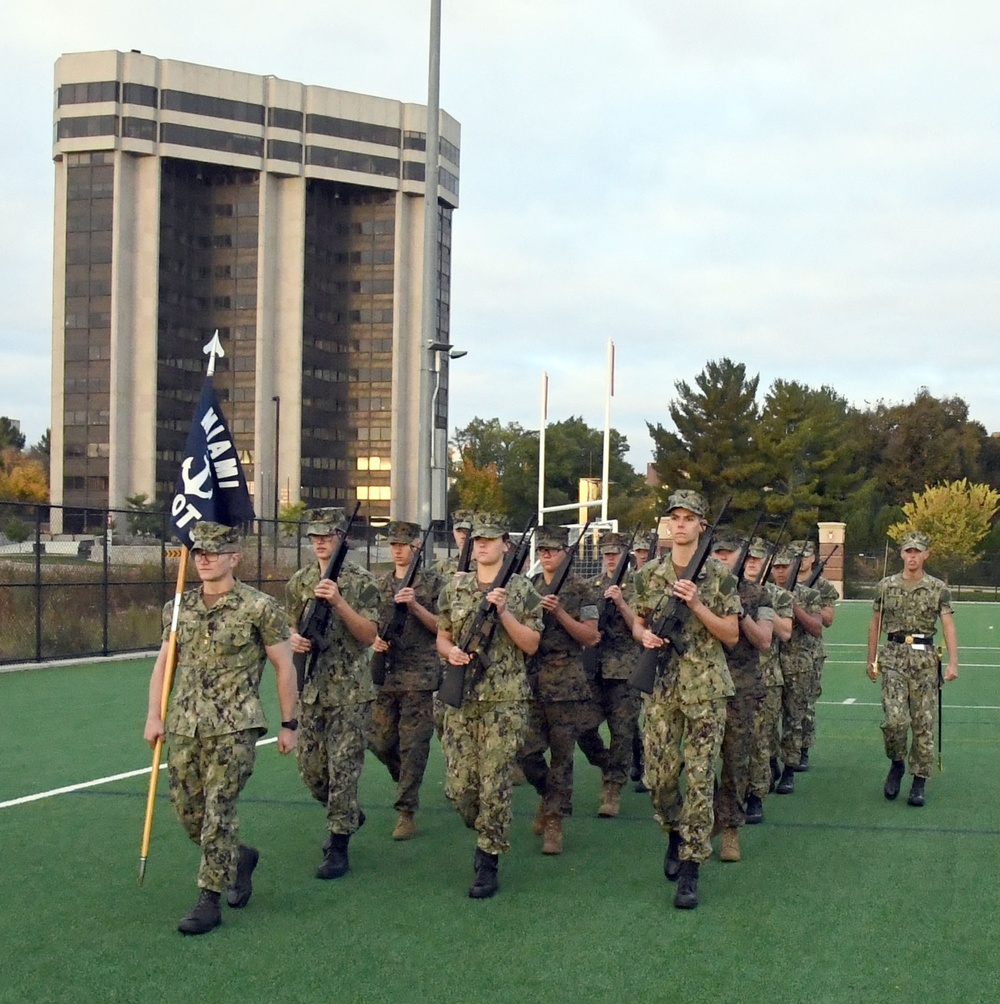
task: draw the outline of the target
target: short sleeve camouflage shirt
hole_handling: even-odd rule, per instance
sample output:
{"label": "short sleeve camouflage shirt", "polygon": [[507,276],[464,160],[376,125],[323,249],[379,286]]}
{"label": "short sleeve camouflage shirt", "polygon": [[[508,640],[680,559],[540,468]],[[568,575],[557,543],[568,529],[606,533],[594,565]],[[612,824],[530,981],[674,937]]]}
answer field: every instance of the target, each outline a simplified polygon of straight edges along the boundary
{"label": "short sleeve camouflage shirt", "polygon": [[[437,690],[440,678],[440,659],[436,647],[436,632],[429,631],[414,614],[408,612],[401,636],[393,645],[388,654],[386,679],[380,690],[386,693],[422,690]],[[416,575],[413,585],[416,601],[431,613],[437,613],[438,597],[443,581],[434,571],[422,571]],[[401,580],[396,578],[392,569],[378,579],[380,598],[380,629],[392,618],[396,604],[393,598],[401,587]]]}
{"label": "short sleeve camouflage shirt", "polygon": [[[546,614],[543,619],[543,629],[538,650],[527,662],[528,680],[535,698],[547,702],[585,700],[591,697],[590,683],[583,666],[582,647],[566,630],[553,614]],[[597,620],[597,608],[592,585],[575,576],[569,576],[559,593],[560,604],[569,616],[581,621]],[[540,574],[532,578],[532,584],[540,595],[544,589],[544,577]]]}

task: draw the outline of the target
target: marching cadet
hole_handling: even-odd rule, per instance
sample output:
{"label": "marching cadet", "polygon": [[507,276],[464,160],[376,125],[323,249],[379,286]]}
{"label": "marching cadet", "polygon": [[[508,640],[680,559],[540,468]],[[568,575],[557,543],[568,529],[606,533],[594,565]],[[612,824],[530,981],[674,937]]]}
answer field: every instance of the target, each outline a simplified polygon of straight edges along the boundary
{"label": "marching cadet", "polygon": [[179,921],[178,931],[192,936],[207,933],[222,923],[220,897],[225,890],[230,908],[245,908],[252,895],[252,876],[259,859],[258,849],[239,842],[240,825],[236,807],[238,796],[254,769],[257,739],[267,730],[259,689],[265,660],[270,660],[276,669],[278,697],[283,720],[277,738],[278,752],[287,754],[296,746],[295,675],[284,614],[276,600],[234,578],[241,552],[237,530],[204,520],[193,527],[191,552],[201,585],[182,594],[177,617],[177,661],[170,705],[165,722],[159,717],[174,603],[168,603],[163,609],[163,641],[150,679],[148,712],[143,735],[152,747],[165,736],[169,747],[168,769],[171,804],[192,841],[202,848],[198,875],[199,899],[193,909]]}
{"label": "marching cadet", "polygon": [[[883,789],[886,799],[893,800],[898,796],[906,763],[908,733],[912,735],[909,753],[909,769],[913,778],[907,804],[919,807],[925,805],[925,783],[931,771],[933,757],[934,707],[938,685],[938,660],[934,644],[935,627],[939,618],[948,658],[943,681],[952,681],[958,677],[958,645],[949,588],[944,582],[924,571],[924,564],[931,552],[929,536],[917,531],[909,531],[900,540],[903,571],[880,581],[868,633],[868,676],[874,681],[881,671],[884,747],[891,764]],[[879,649],[880,632],[887,636]]]}
{"label": "marching cadet", "polygon": [[363,765],[375,692],[368,667],[368,649],[376,639],[380,592],[372,573],[350,561],[343,563],[337,583],[321,577],[348,524],[341,508],[325,508],[308,511],[306,531],[316,559],[295,573],[286,586],[286,613],[292,626],[291,647],[295,653],[311,653],[312,644],[297,628],[306,605],[314,597],[328,602],[333,610],[324,644],[302,686],[300,731],[297,752],[300,774],[311,794],[325,807],[328,835],[323,845],[324,857],[315,874],[320,879],[337,879],[349,871],[348,843],[365,819],[358,805],[358,782]]}
{"label": "marching cadet", "polygon": [[467,826],[477,831],[477,845],[474,858],[475,877],[468,894],[473,898],[487,898],[496,894],[499,855],[509,850],[513,766],[524,733],[529,692],[523,659],[537,650],[542,628],[541,599],[527,580],[515,573],[504,588],[492,587],[504,560],[505,518],[497,514],[477,513],[471,530],[477,564],[475,570],[457,574],[445,583],[439,598],[437,650],[451,666],[467,666],[472,659],[455,641],[476,613],[483,597],[497,609],[498,624],[489,649],[490,666],[477,683],[467,682],[462,706],[445,708],[443,743],[446,760],[446,791]]}
{"label": "marching cadet", "polygon": [[[679,882],[673,905],[687,910],[696,907],[700,863],[710,857],[712,850],[714,764],[720,750],[726,714],[726,699],[735,693],[722,645],[736,645],[740,634],[738,615],[741,610],[735,577],[724,564],[708,557],[696,582],[681,577],[698,548],[701,535],[706,529],[707,503],[696,491],[680,490],[668,496],[668,517],[673,551],[646,564],[634,577],[634,637],[646,648],[662,648],[667,642],[652,632],[648,625],[671,594],[683,602],[690,613],[681,631],[685,652],[671,656],[645,703],[645,778],[658,819],[669,837],[664,863],[665,877]],[[679,783],[682,764],[688,777],[683,795]]]}
{"label": "marching cadet", "polygon": [[467,509],[459,509],[451,513],[453,539],[458,549],[454,556],[443,558],[436,563],[433,570],[443,579],[456,573],[458,569],[458,562],[467,539],[471,530],[474,514],[473,510]]}
{"label": "marching cadet", "polygon": [[397,786],[394,807],[398,815],[392,834],[394,840],[411,840],[415,831],[414,816],[419,806],[419,792],[427,762],[434,728],[433,694],[440,682],[440,659],[436,650],[437,622],[437,599],[443,581],[434,571],[418,570],[411,585],[403,585],[410,563],[421,542],[421,529],[416,523],[395,520],[386,527],[393,567],[377,581],[381,597],[380,624],[388,624],[399,604],[407,608],[402,634],[391,643],[380,636],[376,637],[373,648],[384,657],[385,674],[374,704],[369,748],[387,767]]}
{"label": "marching cadet", "polygon": [[[573,754],[584,716],[591,709],[592,697],[582,658],[582,646],[594,646],[598,640],[596,605],[586,582],[570,574],[558,594],[546,592],[567,552],[567,531],[563,526],[540,526],[536,529],[536,550],[542,570],[530,581],[542,599],[543,628],[538,648],[526,664],[532,696],[528,706],[528,729],[517,760],[527,780],[542,797],[533,827],[536,834],[543,837],[542,853],[555,855],[563,852],[562,818],[572,812]],[[550,750],[550,760],[547,764],[543,752]]]}
{"label": "marching cadet", "polygon": [[[739,618],[740,637],[736,645],[726,649],[726,659],[736,692],[726,701],[726,719],[721,749],[722,767],[721,778],[714,800],[715,826],[722,834],[720,857],[725,862],[740,861],[739,829],[746,823],[744,798],[749,784],[753,725],[766,691],[759,662],[761,653],[769,650],[772,638],[774,610],[768,605],[768,596],[763,586],[744,576],[738,580],[738,593],[742,608]],[[713,556],[734,570],[745,542],[734,531],[717,533],[713,543]]]}

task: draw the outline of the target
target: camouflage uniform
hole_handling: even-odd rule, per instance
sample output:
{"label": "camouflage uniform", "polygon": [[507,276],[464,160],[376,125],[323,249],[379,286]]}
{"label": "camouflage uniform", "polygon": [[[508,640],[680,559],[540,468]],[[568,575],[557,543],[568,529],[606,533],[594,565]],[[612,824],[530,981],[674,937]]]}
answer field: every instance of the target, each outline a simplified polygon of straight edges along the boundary
{"label": "camouflage uniform", "polygon": [[[427,763],[431,737],[434,731],[433,694],[440,684],[441,664],[436,648],[436,633],[427,629],[414,614],[409,614],[400,637],[387,654],[385,682],[379,687],[373,711],[370,747],[375,756],[385,764],[398,787],[394,807],[398,812],[415,812],[419,805],[419,790]],[[420,571],[413,582],[416,602],[432,613],[437,613],[437,599],[442,583],[437,573]],[[379,578],[382,624],[391,618],[395,605],[393,598],[402,586],[393,569]]]}
{"label": "camouflage uniform", "polygon": [[[788,642],[779,642],[779,659],[783,680],[782,703],[782,730],[780,742],[781,760],[786,768],[798,765],[801,760],[803,725],[807,707],[807,701],[814,661],[815,648],[810,641],[811,637],[797,620],[793,622],[792,636]],[[819,614],[822,608],[820,596],[818,591],[797,583],[792,591],[794,603],[810,614]]]}
{"label": "camouflage uniform", "polygon": [[[771,765],[771,759],[777,759],[779,751],[779,726],[782,710],[783,679],[779,657],[780,641],[775,634],[768,652],[760,653],[759,664],[765,689],[765,696],[758,707],[754,722],[754,732],[751,751],[750,782],[748,792],[763,800],[770,791],[773,783]],[[764,586],[773,617],[791,619],[793,615],[793,594],[769,581]]]}
{"label": "camouflage uniform", "polygon": [[[527,674],[532,696],[528,706],[528,724],[525,738],[517,759],[528,781],[542,797],[546,814],[565,816],[572,813],[573,755],[580,727],[593,724],[584,717],[593,714],[591,688],[583,667],[582,647],[551,614],[545,614],[539,649],[527,662]],[[590,587],[582,580],[570,575],[559,594],[560,604],[569,616],[579,620],[597,620],[597,610]],[[530,581],[540,595],[546,587],[540,573]],[[544,752],[550,750],[550,762],[546,764]]]}
{"label": "camouflage uniform", "polygon": [[[668,658],[645,702],[644,748],[645,752],[645,783],[650,789],[653,806],[665,831],[678,831],[681,838],[680,859],[700,863],[711,855],[710,837],[713,823],[714,764],[719,752],[725,721],[726,699],[735,693],[722,645],[694,615],[688,615],[682,633],[686,653]],[[634,611],[650,628],[678,578],[669,553],[646,564],[634,577]],[[724,616],[741,612],[736,580],[726,565],[709,557],[696,581],[701,600],[715,615]],[[686,771],[687,787],[682,798],[679,782],[682,765]]]}
{"label": "camouflage uniform", "polygon": [[[638,649],[629,627],[612,600],[607,599],[606,626],[597,650],[598,670],[594,683],[595,697],[608,724],[610,740],[606,769],[602,772],[604,781],[623,786],[628,780],[633,758],[632,741],[637,728],[642,694],[628,682],[638,657]],[[605,591],[611,584],[611,577],[601,574],[589,582],[599,603],[604,596]],[[621,587],[625,603],[631,605],[633,572],[625,572]]]}
{"label": "camouflage uniform", "polygon": [[[827,657],[825,646],[822,638],[816,638],[810,635],[808,644],[813,649],[813,664],[808,678],[807,701],[806,713],[803,720],[803,728],[802,745],[805,750],[811,748],[815,741],[815,730],[816,704],[822,693],[822,669]],[[839,599],[839,595],[834,584],[820,575],[813,588],[820,594],[820,609],[835,606]]]}
{"label": "camouflage uniform", "polygon": [[[908,765],[912,776],[923,778],[930,776],[933,763],[934,717],[938,684],[937,654],[930,642],[923,651],[911,644],[880,639],[879,662],[882,683],[883,729],[886,755],[892,761],[906,760],[908,731],[913,731]],[[939,615],[952,612],[950,590],[942,580],[926,573],[915,583],[905,583],[899,573],[881,581],[876,593],[873,609],[882,611],[882,633],[933,636]]]}
{"label": "camouflage uniform", "polygon": [[[301,776],[314,797],[325,806],[330,834],[351,834],[359,828],[358,781],[362,769],[375,693],[368,668],[368,647],[354,638],[335,611],[329,622],[327,648],[317,654],[315,666],[302,687],[300,729],[296,753]],[[345,600],[358,615],[377,623],[379,604],[379,590],[372,573],[348,560],[343,565],[336,584]],[[286,588],[286,612],[292,626],[297,625],[321,578],[320,566],[314,561],[294,574]]]}
{"label": "camouflage uniform", "polygon": [[[190,839],[203,848],[197,883],[203,889],[221,892],[235,884],[240,822],[236,810],[237,798],[254,767],[256,741],[267,729],[258,691],[266,656],[265,648],[288,639],[289,633],[282,610],[274,599],[238,581],[210,607],[205,605],[201,587],[186,591],[181,598],[177,627],[177,663],[165,728],[169,750],[168,769],[171,802]],[[163,607],[163,641],[168,640],[173,612],[173,601]]]}
{"label": "camouflage uniform", "polygon": [[[514,764],[526,725],[526,704],[529,694],[522,651],[513,643],[502,625],[498,625],[489,650],[491,665],[474,688],[468,692],[460,708],[446,707],[442,740],[446,761],[446,794],[455,805],[467,827],[477,830],[477,848],[493,856],[509,850],[508,832],[512,816],[512,781]],[[475,572],[461,573],[446,582],[439,597],[439,629],[457,640],[467,622],[473,617],[490,586],[479,586]],[[535,631],[542,631],[541,599],[527,580],[515,574],[506,585],[506,607],[521,624]]]}
{"label": "camouflage uniform", "polygon": [[[745,795],[749,785],[754,722],[764,699],[766,689],[760,665],[760,651],[751,644],[742,632],[737,645],[725,654],[736,693],[726,701],[726,719],[721,749],[722,762],[721,781],[715,796],[714,807],[716,825],[723,828],[740,827],[745,823]],[[739,583],[738,591],[744,613],[759,623],[773,620],[774,610],[768,605],[769,593],[761,586],[745,579]]]}

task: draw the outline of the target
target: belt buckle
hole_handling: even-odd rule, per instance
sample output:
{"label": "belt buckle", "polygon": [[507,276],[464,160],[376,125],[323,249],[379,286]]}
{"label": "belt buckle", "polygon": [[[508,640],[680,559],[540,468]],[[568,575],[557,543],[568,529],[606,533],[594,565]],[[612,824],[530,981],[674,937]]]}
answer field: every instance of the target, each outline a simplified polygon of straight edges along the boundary
{"label": "belt buckle", "polygon": [[914,645],[914,636],[911,634],[907,634],[904,639],[904,643],[908,645]]}

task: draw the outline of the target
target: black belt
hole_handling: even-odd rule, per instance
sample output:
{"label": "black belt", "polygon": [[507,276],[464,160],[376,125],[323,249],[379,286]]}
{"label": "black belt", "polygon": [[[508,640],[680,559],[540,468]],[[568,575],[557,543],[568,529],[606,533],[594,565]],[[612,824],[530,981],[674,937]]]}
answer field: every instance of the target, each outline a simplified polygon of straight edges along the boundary
{"label": "black belt", "polygon": [[887,636],[889,641],[898,644],[915,645],[932,645],[934,640],[934,634],[920,634],[901,632],[889,632]]}

